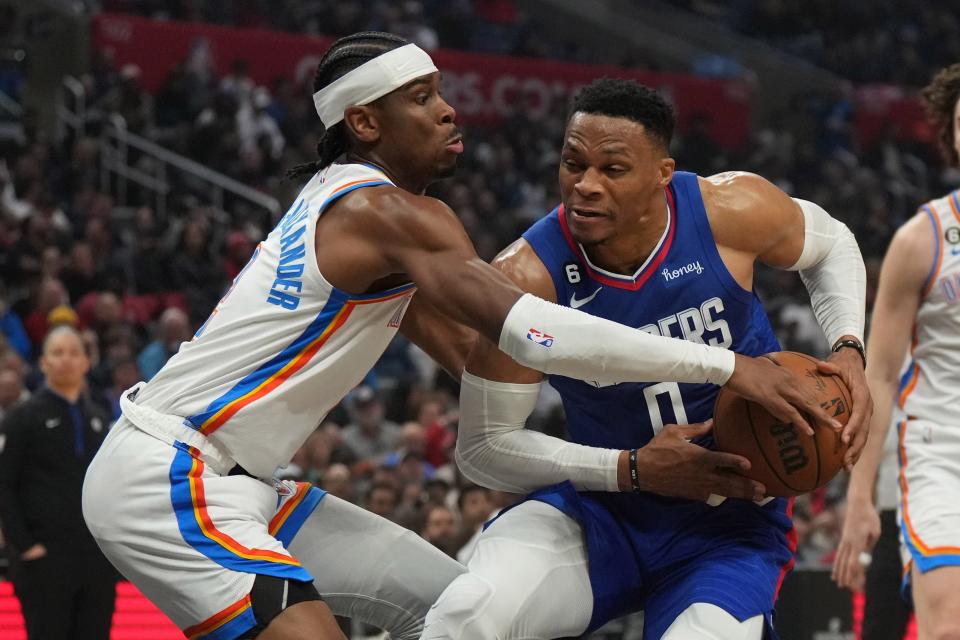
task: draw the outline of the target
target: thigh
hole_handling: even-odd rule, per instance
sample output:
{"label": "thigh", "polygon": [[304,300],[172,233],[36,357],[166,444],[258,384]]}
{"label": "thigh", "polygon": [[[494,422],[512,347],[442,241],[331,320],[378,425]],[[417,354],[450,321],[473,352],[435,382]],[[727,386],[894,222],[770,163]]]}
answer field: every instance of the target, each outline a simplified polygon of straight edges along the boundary
{"label": "thigh", "polygon": [[[762,640],[766,626],[765,616],[759,615],[741,621],[726,611],[715,605],[702,603],[698,603],[690,606],[679,615],[662,635],[660,640]],[[648,635],[646,640],[651,639]]]}
{"label": "thigh", "polygon": [[939,567],[960,566],[960,502],[955,497],[960,494],[960,434],[957,429],[923,420],[910,420],[902,427],[900,448],[901,478],[900,522],[905,551],[904,563],[911,562],[923,573]]}
{"label": "thigh", "polygon": [[249,596],[256,574],[308,582],[313,578],[268,530],[282,500],[273,486],[245,476],[220,476],[207,469],[194,449],[167,445],[121,420],[90,466],[84,485],[83,506],[88,526],[107,558],[189,636],[217,632],[219,637],[234,637],[256,624]]}
{"label": "thigh", "polygon": [[468,565],[469,573],[459,577],[450,585],[430,612],[423,639],[485,640],[489,638],[535,640],[581,635],[590,623],[593,607],[593,598],[587,566],[587,551],[581,527],[577,522],[552,506],[538,501],[528,501],[511,509],[494,521],[480,537],[475,551]]}
{"label": "thigh", "polygon": [[[278,535],[282,540],[289,536],[288,548],[315,577],[314,585],[335,614],[359,620],[389,631],[394,639],[419,638],[427,611],[451,581],[465,570],[463,566],[408,530],[332,495],[324,495],[311,507],[291,516],[296,522]],[[312,495],[323,494],[318,489],[310,489]]]}

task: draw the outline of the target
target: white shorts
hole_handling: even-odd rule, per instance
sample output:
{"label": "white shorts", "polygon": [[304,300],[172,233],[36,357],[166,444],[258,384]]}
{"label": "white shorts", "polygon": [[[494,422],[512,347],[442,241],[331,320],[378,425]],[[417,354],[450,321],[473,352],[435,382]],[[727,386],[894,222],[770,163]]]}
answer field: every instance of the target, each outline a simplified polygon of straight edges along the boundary
{"label": "white shorts", "polygon": [[463,567],[407,530],[304,483],[266,482],[243,475],[228,475],[206,463],[198,448],[175,439],[170,443],[122,418],[108,436],[88,470],[83,491],[83,511],[90,530],[108,559],[191,638],[234,640],[256,625],[249,596],[256,574],[312,583],[333,611],[387,629],[397,638],[418,638],[427,609]]}
{"label": "white shorts", "polygon": [[900,501],[898,513],[901,529],[901,553],[907,576],[913,563],[922,573],[941,566],[960,565],[960,488],[960,424],[947,425],[919,419],[909,419],[899,423],[900,487]]}

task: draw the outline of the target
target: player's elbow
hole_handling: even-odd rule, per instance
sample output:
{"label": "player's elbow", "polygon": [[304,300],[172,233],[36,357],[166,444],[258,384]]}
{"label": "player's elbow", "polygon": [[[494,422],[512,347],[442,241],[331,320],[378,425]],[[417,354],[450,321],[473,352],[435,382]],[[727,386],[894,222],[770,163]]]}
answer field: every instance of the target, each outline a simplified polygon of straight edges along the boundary
{"label": "player's elbow", "polygon": [[473,484],[485,486],[485,477],[480,473],[477,459],[469,448],[461,445],[459,438],[454,453],[455,461],[462,475]]}

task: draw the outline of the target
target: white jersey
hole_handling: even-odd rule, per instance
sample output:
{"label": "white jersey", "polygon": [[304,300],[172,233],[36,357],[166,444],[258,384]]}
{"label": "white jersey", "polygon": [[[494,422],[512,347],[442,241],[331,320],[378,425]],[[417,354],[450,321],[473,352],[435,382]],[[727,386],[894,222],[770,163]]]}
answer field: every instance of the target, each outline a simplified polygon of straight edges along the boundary
{"label": "white jersey", "polygon": [[929,202],[921,208],[930,218],[935,231],[937,244],[931,269],[916,317],[911,351],[912,367],[901,385],[900,404],[909,419],[920,418],[940,424],[960,427],[960,329],[960,191],[955,191],[942,198]]}
{"label": "white jersey", "polygon": [[415,289],[413,283],[373,294],[353,295],[335,288],[320,274],[315,253],[315,229],[318,218],[331,203],[350,191],[364,187],[393,184],[381,171],[363,164],[334,164],[313,177],[277,226],[259,246],[203,326],[138,394],[135,402],[162,413],[183,417],[186,425],[203,433],[250,473],[264,478],[286,463],[327,414],[368,372],[393,338]]}

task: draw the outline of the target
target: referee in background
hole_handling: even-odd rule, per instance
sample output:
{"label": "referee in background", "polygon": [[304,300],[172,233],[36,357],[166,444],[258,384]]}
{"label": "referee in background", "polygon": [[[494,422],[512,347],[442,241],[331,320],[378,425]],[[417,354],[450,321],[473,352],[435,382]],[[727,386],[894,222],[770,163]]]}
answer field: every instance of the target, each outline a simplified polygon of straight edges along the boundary
{"label": "referee in background", "polygon": [[109,416],[102,408],[93,404],[85,393],[86,374],[91,366],[78,333],[70,327],[58,327],[50,332],[44,342],[40,364],[46,384],[29,399],[6,414],[1,427],[6,442],[0,455],[0,520],[11,557],[11,580],[22,607],[29,640],[108,640],[114,606],[116,574],[86,528],[81,511],[81,490],[86,469],[106,435]]}

